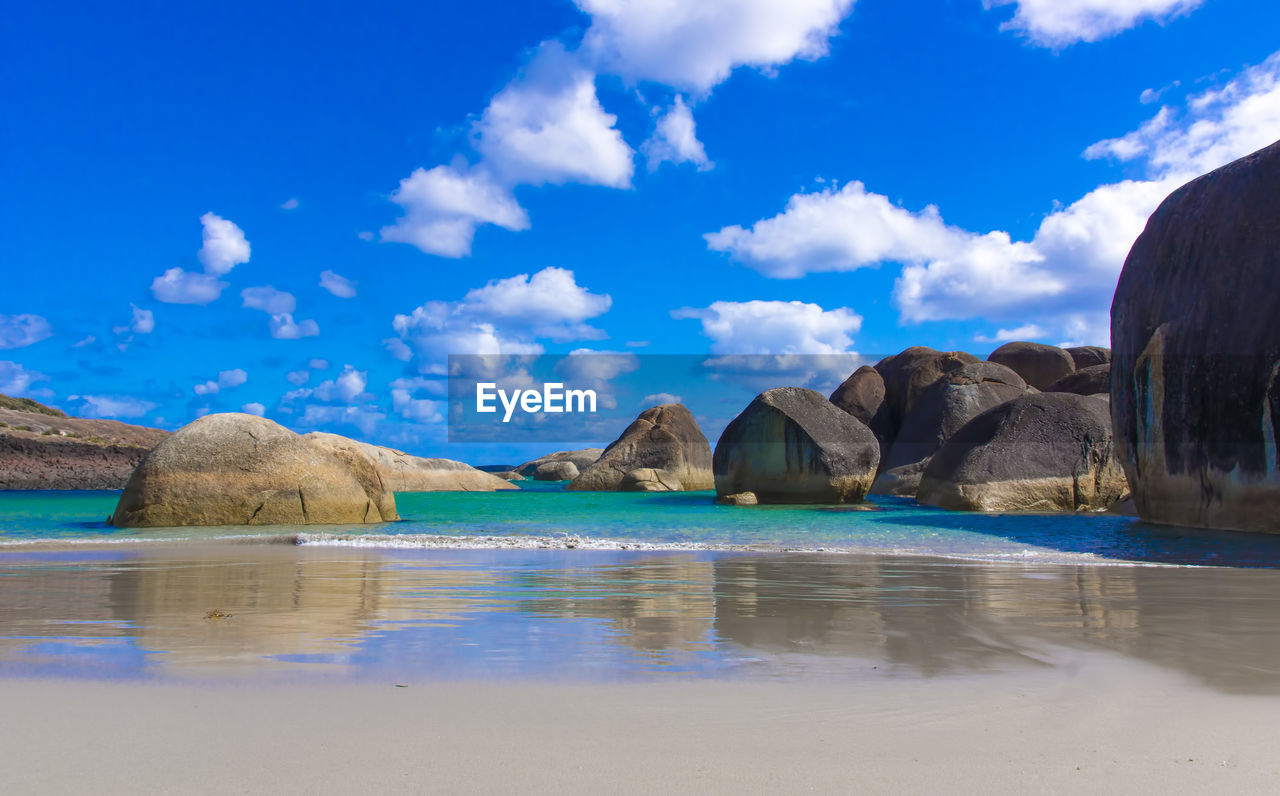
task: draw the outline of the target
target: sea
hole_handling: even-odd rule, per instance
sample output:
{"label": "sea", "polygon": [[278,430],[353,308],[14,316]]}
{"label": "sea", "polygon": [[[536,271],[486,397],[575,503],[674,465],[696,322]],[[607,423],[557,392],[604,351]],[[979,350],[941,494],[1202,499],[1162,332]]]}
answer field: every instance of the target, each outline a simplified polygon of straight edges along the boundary
{"label": "sea", "polygon": [[1072,667],[1086,654],[1138,658],[1226,691],[1280,693],[1280,536],[1160,527],[1115,514],[993,515],[949,512],[877,495],[858,506],[718,506],[712,493],[570,493],[563,483],[519,482],[519,491],[397,494],[400,521],[376,525],[121,529],[107,523],[118,492],[0,492],[0,676],[136,679],[367,680],[399,684],[428,680],[598,681],[703,678],[783,681],[974,676],[1031,667]]}

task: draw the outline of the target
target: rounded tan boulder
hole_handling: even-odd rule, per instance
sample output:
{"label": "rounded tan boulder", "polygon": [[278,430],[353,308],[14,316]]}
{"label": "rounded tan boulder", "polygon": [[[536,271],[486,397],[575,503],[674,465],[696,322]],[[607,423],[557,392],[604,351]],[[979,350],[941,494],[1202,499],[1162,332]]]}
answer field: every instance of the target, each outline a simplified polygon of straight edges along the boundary
{"label": "rounded tan boulder", "polygon": [[418,457],[395,449],[352,440],[342,436],[323,432],[310,432],[306,438],[341,449],[348,446],[354,446],[373,462],[386,488],[393,492],[478,491],[487,491],[519,489],[506,479],[480,470],[462,462],[448,459]]}
{"label": "rounded tan boulder", "polygon": [[174,433],[151,451],[129,478],[111,521],[118,527],[373,523],[398,519],[392,492],[384,485],[375,465],[353,441],[323,443],[307,439],[267,419],[247,414],[229,413],[204,416]]}
{"label": "rounded tan boulder", "polygon": [[709,490],[714,488],[711,447],[690,411],[683,404],[671,403],[652,407],[642,412],[604,452],[597,461],[585,468],[568,488],[574,490],[634,491],[664,491]]}

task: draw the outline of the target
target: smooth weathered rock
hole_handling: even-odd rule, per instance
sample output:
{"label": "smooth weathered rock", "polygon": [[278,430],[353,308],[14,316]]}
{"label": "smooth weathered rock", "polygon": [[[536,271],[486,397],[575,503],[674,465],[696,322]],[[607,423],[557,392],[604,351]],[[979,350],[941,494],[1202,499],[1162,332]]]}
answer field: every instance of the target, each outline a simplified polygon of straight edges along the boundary
{"label": "smooth weathered rock", "polygon": [[1075,370],[1075,363],[1071,355],[1063,348],[1032,342],[1018,341],[1004,344],[991,353],[987,361],[999,363],[1015,371],[1031,386],[1044,391],[1051,384]]}
{"label": "smooth weathered rock", "polygon": [[756,495],[751,492],[742,492],[726,495],[718,496],[715,501],[718,504],[724,505],[745,506],[751,506],[758,505],[759,501]]}
{"label": "smooth weathered rock", "polygon": [[519,488],[493,474],[483,472],[464,463],[447,459],[417,457],[395,449],[370,444],[323,432],[310,432],[306,437],[321,443],[339,446],[355,445],[374,463],[385,486],[394,492],[477,491],[509,490]]}
{"label": "smooth weathered rock", "polygon": [[719,496],[752,491],[762,503],[836,503],[861,501],[870,487],[879,461],[879,442],[866,426],[812,390],[790,387],[770,390],[761,394],[725,428],[712,455],[716,490]]}
{"label": "smooth weathered rock", "polygon": [[[714,485],[711,448],[693,416],[682,404],[674,403],[652,407],[642,412],[604,452],[596,461],[584,468],[567,488],[575,490],[673,491],[711,489]],[[650,471],[636,477],[629,477],[633,472]]]}
{"label": "smooth weathered rock", "polygon": [[884,380],[885,397],[891,428],[894,436],[918,397],[944,375],[958,370],[966,365],[979,362],[977,357],[962,351],[941,352],[927,347],[916,346],[882,360],[874,366]]}
{"label": "smooth weathered rock", "polygon": [[1115,455],[1107,404],[1099,399],[1066,393],[1032,393],[986,411],[956,431],[930,461],[923,474],[917,494],[917,501],[947,509],[993,512],[1106,510],[1127,493],[1127,483]]}
{"label": "smooth weathered rock", "polygon": [[570,481],[579,475],[579,470],[573,462],[568,460],[545,461],[535,467],[533,474],[534,479],[540,481]]}
{"label": "smooth weathered rock", "polygon": [[1111,360],[1111,349],[1097,346],[1080,346],[1063,349],[1070,355],[1077,370],[1098,365],[1109,365]]}
{"label": "smooth weathered rock", "polygon": [[525,476],[522,475],[514,470],[508,470],[506,471],[500,471],[492,473],[496,476],[510,482],[527,480]]}
{"label": "smooth weathered rock", "polygon": [[211,414],[185,426],[155,447],[131,475],[111,520],[116,526],[127,527],[364,523],[397,520],[393,494],[382,482],[374,463],[349,439],[347,444],[323,443],[307,439],[267,419],[247,414]]}
{"label": "smooth weathered rock", "polygon": [[572,462],[579,471],[584,469],[594,463],[604,453],[602,448],[588,448],[578,450],[554,452],[524,463],[514,470],[527,478],[533,478],[537,467],[543,463],[566,461]]}
{"label": "smooth weathered rock", "polygon": [[848,413],[869,427],[882,424],[888,410],[885,404],[885,382],[879,371],[874,366],[864,365],[856,370],[831,393],[829,400],[835,405]]}
{"label": "smooth weathered rock", "polygon": [[1063,392],[1084,395],[1110,394],[1110,373],[1111,367],[1108,363],[1085,367],[1063,377],[1047,387],[1044,392]]}
{"label": "smooth weathered rock", "polygon": [[886,465],[873,486],[873,493],[913,497],[928,460],[953,433],[982,412],[1027,393],[1027,385],[1021,377],[1010,369],[994,362],[972,362],[943,375],[916,399],[904,420],[892,445]]}
{"label": "smooth weathered rock", "polygon": [[1280,533],[1280,322],[1280,162],[1280,142],[1192,181],[1172,193],[1158,208],[1128,254],[1112,306],[1112,357],[1111,404],[1119,453],[1132,487],[1137,512],[1144,520],[1166,524]]}

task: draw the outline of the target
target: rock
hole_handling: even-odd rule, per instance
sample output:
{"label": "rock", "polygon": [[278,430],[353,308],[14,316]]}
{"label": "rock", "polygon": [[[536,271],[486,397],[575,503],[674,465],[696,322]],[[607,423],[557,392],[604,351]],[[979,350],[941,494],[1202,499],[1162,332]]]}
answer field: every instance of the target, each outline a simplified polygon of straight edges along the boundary
{"label": "rock", "polygon": [[496,474],[515,471],[520,465],[508,464],[497,464],[495,465],[476,465],[475,468],[484,472]]}
{"label": "rock", "polygon": [[596,448],[589,448],[579,450],[555,452],[521,464],[515,471],[527,478],[534,477],[535,471],[539,465],[549,462],[570,461],[580,471],[592,464],[602,455],[604,449]]}
{"label": "rock", "polygon": [[1186,184],[1171,194],[1154,213],[1128,255],[1112,303],[1111,407],[1120,458],[1128,475],[1139,517],[1154,523],[1280,533],[1280,322],[1280,146],[1278,142]]}
{"label": "rock", "polygon": [[714,483],[718,496],[753,491],[761,503],[836,503],[861,501],[870,487],[879,461],[879,445],[869,428],[813,390],[789,387],[773,389],[762,393],[726,427],[717,444],[713,457]]}
{"label": "rock", "polygon": [[509,490],[519,488],[492,474],[483,472],[464,463],[448,459],[417,457],[395,449],[354,441],[341,436],[322,432],[311,432],[305,436],[317,442],[343,446],[348,444],[357,446],[363,454],[373,461],[385,486],[394,492],[475,491]]}
{"label": "rock", "polygon": [[[671,491],[712,489],[714,485],[711,448],[693,416],[682,404],[675,403],[653,407],[641,413],[595,462],[585,467],[567,488],[575,490]],[[637,478],[629,478],[632,472],[649,471]]]}
{"label": "rock", "polygon": [[1083,395],[1110,394],[1110,374],[1111,366],[1107,364],[1097,364],[1080,369],[1059,379],[1045,389],[1046,392],[1062,392]]}
{"label": "rock", "polygon": [[1072,359],[1077,370],[1098,365],[1109,365],[1111,360],[1111,349],[1097,346],[1080,346],[1065,349]]}
{"label": "rock", "polygon": [[871,489],[874,493],[913,497],[928,460],[961,426],[986,410],[1026,394],[1027,385],[1021,377],[1010,369],[994,362],[972,362],[943,375],[917,398],[906,416],[892,445],[886,467]]}
{"label": "rock", "polygon": [[740,493],[718,496],[715,501],[718,504],[724,505],[745,506],[753,506],[759,503],[757,496],[751,492],[740,492]]}
{"label": "rock", "polygon": [[912,347],[880,361],[875,367],[884,380],[886,403],[890,420],[890,427],[895,434],[917,398],[945,374],[953,372],[968,364],[980,362],[977,358],[965,352],[942,352],[926,347]]}
{"label": "rock", "polygon": [[509,470],[507,471],[501,471],[492,473],[496,476],[510,482],[527,480],[525,476],[522,475],[514,470]]}
{"label": "rock", "polygon": [[579,470],[573,462],[568,460],[545,461],[536,467],[533,474],[534,479],[540,481],[570,481],[579,475]]}
{"label": "rock", "polygon": [[1064,376],[1074,371],[1076,366],[1071,355],[1062,348],[1032,342],[1018,341],[1004,344],[991,353],[987,360],[1004,365],[1017,373],[1031,386],[1044,391],[1048,386]]}
{"label": "rock", "polygon": [[956,431],[934,456],[924,471],[916,497],[919,502],[948,509],[994,512],[1106,510],[1128,491],[1124,474],[1114,454],[1107,404],[1095,398],[1063,393],[1031,393],[984,412]]}
{"label": "rock", "polygon": [[873,366],[865,365],[860,367],[835,389],[829,398],[831,402],[869,427],[873,426],[887,411],[885,404],[885,384],[883,378]]}
{"label": "rock", "polygon": [[130,476],[111,521],[121,527],[364,523],[397,520],[393,493],[382,482],[375,463],[364,454],[359,443],[309,440],[267,419],[244,413],[210,414],[187,425],[156,446]]}

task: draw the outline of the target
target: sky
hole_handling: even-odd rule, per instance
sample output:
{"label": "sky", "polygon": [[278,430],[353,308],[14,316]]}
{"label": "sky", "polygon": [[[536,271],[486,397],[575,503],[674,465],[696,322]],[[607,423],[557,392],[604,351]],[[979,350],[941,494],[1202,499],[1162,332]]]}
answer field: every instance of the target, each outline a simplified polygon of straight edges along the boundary
{"label": "sky", "polygon": [[1280,139],[1280,4],[1261,0],[701,0],[572,0],[369,3],[221,3],[217,8],[153,2],[6,4],[0,35],[0,198],[5,289],[0,295],[0,393],[33,397],[77,414],[175,429],[210,411],[259,413],[298,431],[325,430],[427,454],[478,462],[517,458],[546,444],[449,442],[448,355],[504,357],[504,379],[527,380],[537,355],[558,359],[608,352],[593,376],[663,372],[629,365],[673,355],[695,359],[730,394],[654,378],[633,385],[618,415],[633,418],[647,399],[684,398],[711,438],[757,388],[795,384],[828,391],[856,365],[917,344],[984,355],[1006,340],[1107,345],[1111,294],[1128,249],[1159,202],[1181,183]]}

